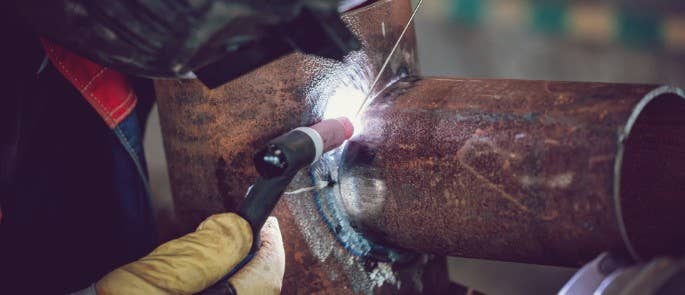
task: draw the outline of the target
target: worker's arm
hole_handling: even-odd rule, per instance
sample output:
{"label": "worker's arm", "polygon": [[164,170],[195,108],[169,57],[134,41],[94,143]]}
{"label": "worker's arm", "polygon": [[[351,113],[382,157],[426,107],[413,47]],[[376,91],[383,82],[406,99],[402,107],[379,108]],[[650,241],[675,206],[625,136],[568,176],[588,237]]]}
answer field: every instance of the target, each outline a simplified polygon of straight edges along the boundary
{"label": "worker's arm", "polygon": [[[136,261],[121,267],[108,274],[96,283],[97,294],[195,294],[216,283],[246,257],[253,243],[252,231],[248,223],[238,215],[231,213],[210,216],[194,232],[161,245],[148,255]],[[285,267],[283,244],[276,218],[269,218],[261,232],[259,249],[252,260],[229,279],[229,283],[239,295],[260,294],[279,294]]]}

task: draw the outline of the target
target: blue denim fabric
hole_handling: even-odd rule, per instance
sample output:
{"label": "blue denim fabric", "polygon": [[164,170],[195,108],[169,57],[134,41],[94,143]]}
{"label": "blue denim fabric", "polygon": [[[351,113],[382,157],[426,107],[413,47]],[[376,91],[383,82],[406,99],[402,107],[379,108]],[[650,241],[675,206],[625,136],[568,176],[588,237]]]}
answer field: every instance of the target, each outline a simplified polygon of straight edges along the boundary
{"label": "blue denim fabric", "polygon": [[[121,248],[130,253],[141,253],[141,251],[148,251],[154,244],[156,239],[152,218],[151,197],[146,164],[142,143],[142,128],[136,108],[127,117],[112,130],[119,142],[113,146],[113,152],[118,159],[112,167],[117,184],[115,188],[119,197],[119,207],[114,211],[119,213],[118,217],[122,238],[140,242],[126,244]],[[122,149],[127,154],[122,154]]]}

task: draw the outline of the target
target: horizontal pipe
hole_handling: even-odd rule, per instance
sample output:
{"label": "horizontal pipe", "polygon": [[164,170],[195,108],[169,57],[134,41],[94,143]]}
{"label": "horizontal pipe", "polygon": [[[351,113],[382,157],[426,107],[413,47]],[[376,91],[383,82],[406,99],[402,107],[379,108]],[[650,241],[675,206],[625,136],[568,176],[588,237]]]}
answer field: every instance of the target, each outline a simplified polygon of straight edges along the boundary
{"label": "horizontal pipe", "polygon": [[340,170],[340,198],[353,226],[373,239],[385,244],[426,253],[554,265],[578,266],[605,250],[624,250],[637,258],[665,254],[678,254],[685,250],[685,232],[677,227],[685,223],[685,147],[685,101],[681,90],[673,88],[644,85],[508,80],[453,79],[446,78],[419,79],[403,79],[379,95],[361,116],[362,133],[353,137],[345,149]]}

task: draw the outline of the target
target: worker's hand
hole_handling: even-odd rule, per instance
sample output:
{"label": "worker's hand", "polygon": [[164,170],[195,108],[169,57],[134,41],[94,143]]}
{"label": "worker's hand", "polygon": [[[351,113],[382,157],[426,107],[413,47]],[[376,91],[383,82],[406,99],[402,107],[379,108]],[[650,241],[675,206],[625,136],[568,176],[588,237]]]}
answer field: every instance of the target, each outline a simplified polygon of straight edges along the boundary
{"label": "worker's hand", "polygon": [[250,262],[233,275],[229,280],[238,295],[265,294],[279,294],[281,289],[283,276],[285,269],[285,256],[283,243],[277,219],[273,217],[269,217],[262,229],[260,235],[260,244],[257,252]]}
{"label": "worker's hand", "polygon": [[[252,245],[252,236],[249,224],[237,214],[228,213],[210,216],[194,232],[160,246],[147,256],[113,271],[96,283],[97,294],[191,294],[199,292],[215,283],[246,257]],[[264,293],[279,289],[284,270],[284,257],[281,237],[277,226],[272,220],[267,227],[270,234],[263,234],[262,248],[270,250],[266,251],[259,250],[255,258],[240,271],[231,280],[239,294]],[[238,275],[244,272],[251,274],[256,268],[265,271],[250,278]]]}

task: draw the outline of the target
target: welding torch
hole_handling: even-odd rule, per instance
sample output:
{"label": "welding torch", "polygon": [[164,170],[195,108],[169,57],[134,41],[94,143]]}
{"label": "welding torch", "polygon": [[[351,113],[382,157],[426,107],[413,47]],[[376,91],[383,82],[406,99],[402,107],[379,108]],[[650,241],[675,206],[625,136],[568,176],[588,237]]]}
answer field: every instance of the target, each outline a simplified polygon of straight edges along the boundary
{"label": "welding torch", "polygon": [[[271,213],[286,188],[299,170],[312,164],[319,160],[323,154],[340,146],[343,142],[351,137],[354,131],[351,121],[344,117],[322,121],[309,127],[302,127],[294,129],[270,141],[254,155],[254,165],[261,177],[249,189],[245,199],[236,213],[244,218],[251,226],[253,233],[253,237],[258,237],[264,223]],[[257,243],[253,243],[253,252],[255,249]]]}
{"label": "welding torch", "polygon": [[227,294],[232,294],[232,288],[225,284],[230,277],[250,261],[259,247],[259,238],[262,227],[273,210],[287,187],[294,178],[298,171],[318,161],[323,154],[340,146],[353,135],[354,129],[351,122],[348,118],[343,117],[324,120],[309,127],[299,127],[277,137],[269,142],[253,156],[253,160],[260,177],[248,190],[245,198],[236,213],[248,222],[252,230],[253,241],[251,249],[247,256],[217,283],[201,292],[202,295]]}

